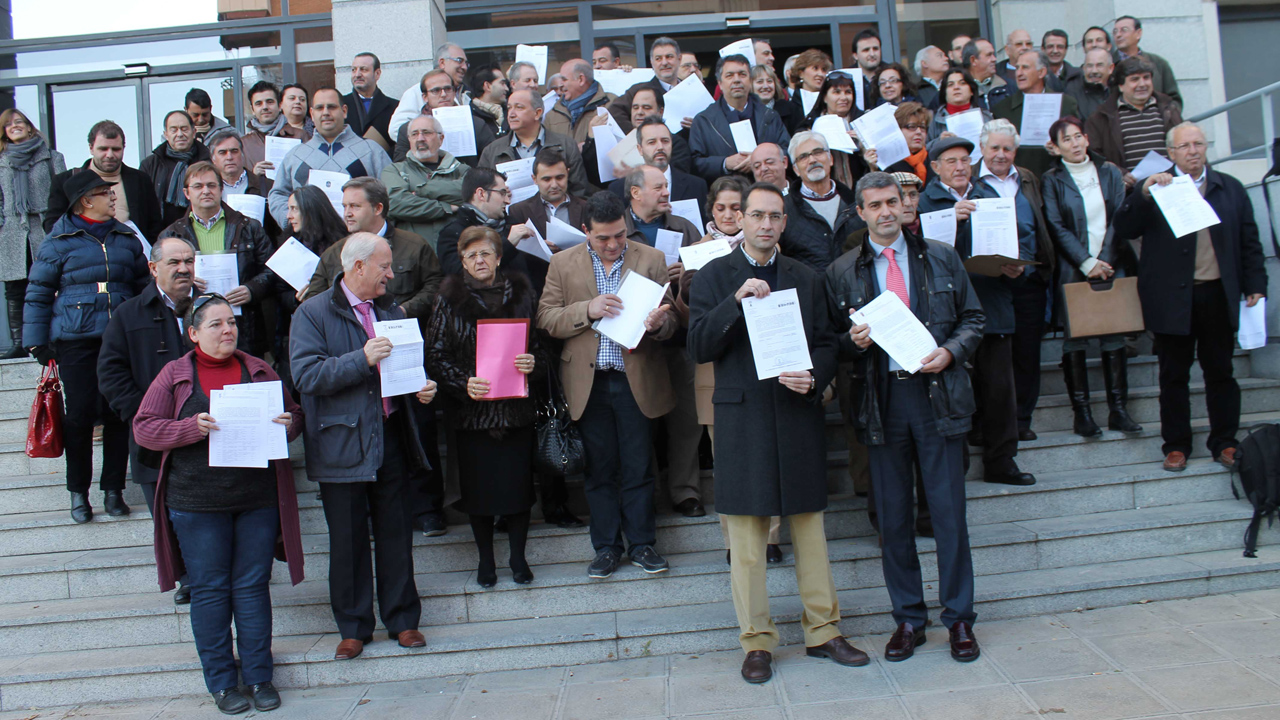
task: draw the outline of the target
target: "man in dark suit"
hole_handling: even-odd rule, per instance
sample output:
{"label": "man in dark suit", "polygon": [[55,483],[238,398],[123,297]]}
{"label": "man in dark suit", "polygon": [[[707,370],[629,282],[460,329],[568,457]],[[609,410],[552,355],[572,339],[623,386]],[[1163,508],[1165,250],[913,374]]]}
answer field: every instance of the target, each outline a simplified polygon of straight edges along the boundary
{"label": "man in dark suit", "polygon": [[751,171],[750,152],[742,152],[735,146],[730,124],[744,120],[750,121],[756,143],[770,142],[785,148],[791,139],[781,119],[775,111],[766,107],[750,90],[750,63],[743,55],[731,55],[719,59],[716,68],[716,76],[723,95],[694,118],[689,142],[696,173],[709,183],[729,172],[736,172],[748,177]]}
{"label": "man in dark suit", "polygon": [[165,226],[159,201],[148,176],[140,170],[126,166],[123,159],[126,137],[121,127],[113,121],[103,120],[92,126],[89,133],[89,149],[91,156],[81,167],[68,170],[54,177],[43,222],[44,231],[48,233],[59,218],[66,213],[70,205],[65,185],[74,174],[90,169],[107,181],[119,184],[123,192],[117,191],[116,220],[133,222],[149,241],[154,241]]}
{"label": "man in dark suit", "polygon": [[[650,88],[660,95],[666,92],[679,83],[678,73],[680,58],[682,54],[678,42],[670,37],[663,36],[657,38],[651,43],[649,65],[655,72],[655,77],[646,82],[635,84],[625,93],[611,103],[609,109],[624,132],[629,132],[632,128],[630,115],[634,93],[643,88]],[[693,118],[684,118],[682,124],[684,128],[690,127]]]}
{"label": "man in dark suit", "polygon": [[[583,224],[587,200],[568,194],[568,168],[563,154],[558,148],[550,147],[539,151],[534,160],[532,171],[534,181],[539,192],[532,197],[509,206],[507,210],[510,227],[520,226],[531,220],[543,238],[547,237],[548,218],[552,216],[576,229],[580,229]],[[560,248],[552,246],[553,253]]]}
{"label": "man in dark suit", "polygon": [[397,106],[397,101],[385,95],[377,85],[381,75],[380,60],[371,52],[361,52],[353,58],[351,69],[352,91],[341,99],[347,108],[347,122],[356,134],[378,144],[390,154],[395,144],[395,139],[388,131],[390,119]]}
{"label": "man in dark suit", "polygon": [[[823,514],[827,506],[825,424],[822,395],[835,376],[837,347],[820,276],[798,261],[783,256],[776,246],[787,221],[782,193],[774,185],[755,184],[747,194],[738,217],[745,235],[740,250],[712,261],[694,276],[691,288],[688,345],[694,362],[715,364],[715,480],[718,511],[726,518],[729,536],[732,594],[740,626],[740,642],[746,654],[741,675],[751,684],[770,680],[772,653],[779,643],[779,633],[770,615],[764,554],[771,515],[786,516],[790,521],[807,654],[850,666],[867,665],[869,656],[848,644],[839,629],[840,611],[828,558]],[[796,293],[812,368],[786,370],[774,379],[758,380],[756,361],[744,317],[743,300],[786,290]]]}
{"label": "man in dark suit", "polygon": [[[670,196],[672,202],[692,199],[697,202],[700,217],[704,225],[707,217],[705,206],[708,190],[707,183],[703,179],[678,170],[670,164],[674,146],[674,138],[660,115],[651,115],[639,122],[636,128],[638,147],[646,165],[654,167],[666,174]],[[628,201],[624,190],[624,178],[618,178],[609,184],[608,190]],[[696,229],[701,233],[704,228],[700,226]]]}

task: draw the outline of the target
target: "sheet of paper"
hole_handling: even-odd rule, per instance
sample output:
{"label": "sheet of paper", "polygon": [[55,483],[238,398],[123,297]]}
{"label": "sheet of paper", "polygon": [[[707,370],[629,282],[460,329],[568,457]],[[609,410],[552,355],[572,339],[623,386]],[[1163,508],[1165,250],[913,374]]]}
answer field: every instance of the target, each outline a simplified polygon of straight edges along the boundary
{"label": "sheet of paper", "polygon": [[930,239],[945,243],[955,248],[957,222],[954,208],[920,214],[923,235],[926,239]]}
{"label": "sheet of paper", "polygon": [[234,210],[257,221],[261,224],[264,222],[266,207],[266,198],[262,196],[243,194],[223,194],[223,201]]}
{"label": "sheet of paper", "polygon": [[615,166],[610,154],[622,138],[614,133],[613,129],[606,125],[591,126],[591,132],[595,142],[596,161],[601,182],[606,184],[619,177],[615,172]]}
{"label": "sheet of paper", "polygon": [[551,110],[559,100],[558,94],[553,91],[543,96],[544,115],[550,112]]}
{"label": "sheet of paper", "polygon": [[547,241],[564,250],[586,241],[586,234],[553,216],[548,216]]}
{"label": "sheet of paper", "polygon": [[132,230],[139,240],[143,250],[143,257],[150,260],[152,245],[137,226],[131,219],[123,223]]}
{"label": "sheet of paper", "polygon": [[1141,181],[1155,174],[1168,171],[1173,167],[1173,162],[1168,158],[1152,149],[1147,154],[1131,172],[1134,178]]}
{"label": "sheet of paper", "polygon": [[996,256],[1015,260],[1019,259],[1019,249],[1015,200],[1011,198],[975,199],[977,209],[971,213],[969,221],[972,238],[970,257],[989,256]]}
{"label": "sheet of paper", "polygon": [[680,255],[679,251],[683,241],[683,234],[665,229],[658,229],[655,241],[655,247],[664,253],[668,265],[674,264],[680,261]]}
{"label": "sheet of paper", "polygon": [[550,262],[552,253],[546,242],[531,219],[526,221],[525,226],[531,230],[532,235],[521,239],[516,245],[517,250],[524,252]]}
{"label": "sheet of paper", "polygon": [[295,147],[301,144],[302,140],[294,138],[267,136],[264,140],[264,160],[271,163],[274,167],[266,171],[266,177],[274,181],[277,175],[277,169],[281,167],[284,157]]}
{"label": "sheet of paper", "polygon": [[953,115],[948,115],[945,119],[947,130],[971,142],[975,148],[970,156],[972,164],[978,162],[982,156],[980,144],[980,135],[984,123],[981,109],[972,109],[967,111]]}
{"label": "sheet of paper", "polygon": [[703,84],[700,75],[695,73],[686,78],[664,94],[664,121],[673,134],[680,132],[682,120],[687,117],[691,119],[703,110],[714,103],[714,99]]}
{"label": "sheet of paper", "polygon": [[866,103],[863,72],[859,66],[854,68],[846,68],[838,71],[845,73],[851,77],[855,91],[855,104],[861,110],[866,110]]}
{"label": "sheet of paper", "polygon": [[388,338],[393,344],[391,354],[378,363],[380,377],[382,398],[417,393],[426,383],[426,377],[424,361],[424,344],[417,319],[409,318],[408,319],[374,322],[375,336]]}
{"label": "sheet of paper", "polygon": [[[206,291],[219,294],[225,297],[231,290],[240,285],[238,270],[238,256],[234,253],[207,255],[197,254],[195,260],[195,276],[204,280],[207,284]],[[241,312],[241,306],[233,306],[233,314],[239,316]]]}
{"label": "sheet of paper", "polygon": [[269,421],[266,408],[261,399],[254,395],[229,393],[222,390],[210,390],[209,395],[209,414],[215,422],[218,428],[209,432],[209,467],[241,467],[264,468],[269,466],[267,442],[261,431],[265,422]]}
{"label": "sheet of paper", "polygon": [[1247,350],[1263,347],[1267,341],[1266,314],[1266,298],[1262,297],[1253,307],[1248,307],[1245,300],[1240,300],[1240,311],[1238,337],[1238,341],[1241,348]]}
{"label": "sheet of paper", "polygon": [[881,168],[892,166],[910,155],[906,140],[896,120],[894,113],[896,109],[892,104],[885,104],[871,110],[853,121],[854,127],[864,144],[876,150],[878,164]]}
{"label": "sheet of paper", "polygon": [[1062,94],[1058,93],[1023,94],[1023,110],[1020,131],[1022,146],[1042,147],[1049,139],[1048,129],[1061,115]]}
{"label": "sheet of paper", "polygon": [[813,368],[797,293],[794,288],[772,292],[763,298],[749,297],[742,299],[742,310],[748,332],[752,352],[759,380],[777,377],[783,372],[808,370]]}
{"label": "sheet of paper", "polygon": [[600,319],[593,324],[594,329],[628,350],[633,350],[639,345],[646,331],[645,321],[652,310],[658,308],[669,287],[669,283],[660,286],[642,274],[627,270],[622,279],[617,294],[623,304],[623,308],[619,315]]}
{"label": "sheet of paper", "polygon": [[689,221],[701,233],[704,229],[704,225],[696,199],[690,198],[690,199],[675,201],[670,201],[672,214],[679,216]]}
{"label": "sheet of paper", "polygon": [[754,130],[750,120],[742,120],[730,124],[730,129],[736,149],[741,153],[750,153],[754,151],[757,145]]}
{"label": "sheet of paper", "polygon": [[490,381],[490,389],[484,400],[495,400],[507,398],[522,398],[528,396],[527,376],[519,372],[515,366],[516,355],[527,353],[530,320],[496,320],[482,319],[477,322],[476,335],[476,376]]}
{"label": "sheet of paper", "polygon": [[517,44],[515,62],[528,62],[534,65],[538,72],[538,85],[545,85],[547,79],[548,47],[544,45],[531,45]]}
{"label": "sheet of paper", "polygon": [[1219,224],[1221,221],[1214,210],[1201,195],[1192,179],[1186,175],[1179,175],[1167,186],[1152,184],[1150,192],[1176,237],[1183,237],[1197,232],[1202,229]]}
{"label": "sheet of paper", "polygon": [[237,398],[246,397],[252,398],[266,410],[264,423],[259,431],[266,447],[267,460],[289,459],[287,426],[273,422],[273,418],[283,414],[284,410],[282,382],[277,381],[246,383],[223,386],[224,395],[231,395]]}
{"label": "sheet of paper", "polygon": [[634,169],[644,165],[644,160],[639,150],[636,137],[637,133],[633,130],[616,143],[607,154],[609,161],[613,164],[615,177],[620,177],[619,171],[621,170],[625,173],[624,167]]}
{"label": "sheet of paper", "polygon": [[342,172],[326,171],[311,169],[308,176],[308,185],[320,188],[325,194],[340,217],[345,217],[342,203],[343,185],[350,179],[350,175]]}
{"label": "sheet of paper", "polygon": [[679,248],[679,257],[686,271],[692,271],[699,270],[712,260],[729,254],[733,251],[728,241],[722,238],[705,241]]}
{"label": "sheet of paper", "polygon": [[853,323],[860,325],[869,325],[871,339],[878,345],[900,366],[909,373],[916,373],[923,365],[922,360],[937,348],[936,341],[926,328],[893,291],[886,291],[852,315]]}
{"label": "sheet of paper", "polygon": [[809,91],[802,88],[799,91],[801,98],[804,114],[807,116],[812,109],[818,97],[819,93],[814,91]]}
{"label": "sheet of paper", "polygon": [[313,252],[295,238],[290,237],[281,246],[268,260],[266,264],[275,274],[297,290],[301,290],[309,286],[312,277],[320,261],[320,257]]}
{"label": "sheet of paper", "polygon": [[473,156],[477,155],[479,150],[476,146],[476,140],[470,104],[465,106],[447,106],[436,108],[430,112],[440,122],[444,131],[443,149],[453,154],[455,158]]}
{"label": "sheet of paper", "polygon": [[722,58],[737,54],[742,55],[747,58],[751,67],[756,65],[754,46],[753,40],[749,38],[736,41],[720,49],[718,54]]}
{"label": "sheet of paper", "polygon": [[532,175],[533,171],[533,163],[536,158],[532,157],[496,164],[495,169],[505,175],[508,187],[512,193],[511,203],[520,202],[537,194],[538,190]]}
{"label": "sheet of paper", "polygon": [[656,76],[654,70],[649,68],[634,68],[628,71],[622,69],[602,70],[594,70],[594,78],[601,86],[604,91],[621,97],[634,85],[650,81]]}
{"label": "sheet of paper", "polygon": [[849,134],[843,118],[835,115],[821,115],[814,121],[812,130],[824,136],[831,150],[852,154],[856,152],[856,146],[852,138]]}

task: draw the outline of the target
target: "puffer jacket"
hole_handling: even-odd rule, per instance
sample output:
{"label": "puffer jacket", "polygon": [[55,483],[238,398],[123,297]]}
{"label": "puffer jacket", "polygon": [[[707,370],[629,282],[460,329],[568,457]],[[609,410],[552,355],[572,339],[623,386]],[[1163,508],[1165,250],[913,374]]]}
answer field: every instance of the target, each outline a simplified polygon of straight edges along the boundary
{"label": "puffer jacket", "polygon": [[114,310],[127,300],[139,294],[150,281],[150,274],[140,241],[133,231],[112,219],[107,221],[112,227],[102,241],[75,225],[71,216],[65,214],[55,224],[37,250],[29,275],[29,284],[26,292],[23,325],[23,343],[25,347],[46,346],[55,341],[95,339],[102,336]]}
{"label": "puffer jacket", "polygon": [[[953,361],[943,372],[925,376],[939,434],[945,437],[957,437],[968,433],[976,406],[970,377],[964,366],[976,350],[983,337],[984,312],[958,254],[950,246],[906,232],[910,278],[914,287],[911,311],[927,326],[937,344],[952,353]],[[875,254],[867,238],[862,245],[839,257],[826,272],[826,292],[832,321],[839,333],[840,360],[855,360],[855,375],[866,380],[856,383],[848,421],[853,422],[860,440],[869,446],[885,444],[883,399],[888,393],[888,356],[874,344],[862,351],[850,339],[850,311],[860,309],[880,294],[874,264]]]}

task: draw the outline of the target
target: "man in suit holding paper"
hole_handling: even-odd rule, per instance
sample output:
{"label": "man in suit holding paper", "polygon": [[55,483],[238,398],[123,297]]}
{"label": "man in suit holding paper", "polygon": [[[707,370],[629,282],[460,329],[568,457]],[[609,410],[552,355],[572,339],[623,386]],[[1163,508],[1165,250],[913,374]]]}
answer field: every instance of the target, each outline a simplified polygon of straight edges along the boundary
{"label": "man in suit holding paper", "polygon": [[[924,641],[928,615],[913,530],[913,452],[919,461],[937,542],[942,625],[949,629],[952,658],[964,663],[978,658],[980,650],[973,632],[974,579],[965,512],[963,446],[975,400],[964,364],[972,358],[982,340],[983,310],[958,254],[949,246],[901,232],[902,194],[900,185],[888,174],[876,172],[862,177],[856,187],[856,207],[870,229],[863,244],[840,257],[826,272],[827,301],[839,336],[841,355],[861,363],[865,384],[849,418],[870,450],[871,472],[880,524],[883,570],[898,627],[885,648],[884,658],[892,663],[908,659]],[[885,292],[893,292],[932,336],[937,348],[924,357],[919,372],[907,372],[871,339],[870,325],[854,323],[851,316]]]}
{"label": "man in suit holding paper", "polygon": [[730,125],[743,120],[749,120],[756,143],[770,142],[785,147],[791,138],[781,119],[775,111],[767,107],[751,91],[749,59],[741,55],[731,55],[718,60],[715,73],[721,92],[721,97],[695,117],[690,132],[689,142],[696,173],[709,183],[725,173],[735,172],[748,176],[751,171],[750,150],[743,152],[736,147]]}
{"label": "man in suit holding paper", "polygon": [[[1189,384],[1192,361],[1198,359],[1203,371],[1210,427],[1207,445],[1215,460],[1229,468],[1235,465],[1241,394],[1233,373],[1234,336],[1243,307],[1253,307],[1265,297],[1268,285],[1264,254],[1249,198],[1239,180],[1208,167],[1206,134],[1196,125],[1186,121],[1167,132],[1167,152],[1176,165],[1172,173],[1159,173],[1145,180],[1139,191],[1131,193],[1114,217],[1115,230],[1121,237],[1144,236],[1138,285],[1146,329],[1154,333],[1159,366],[1161,423],[1165,470],[1183,471],[1192,448]],[[1177,238],[1150,193],[1154,185],[1167,186],[1177,176],[1188,176],[1220,220],[1219,224]]]}
{"label": "man in suit holding paper", "polygon": [[[575,229],[583,227],[587,202],[583,198],[568,194],[568,167],[563,155],[557,148],[544,148],[535,157],[531,174],[539,192],[535,196],[509,206],[508,210],[509,224],[513,227],[522,225],[531,220],[544,240],[548,235],[548,217],[554,217]],[[553,251],[560,249],[552,247]]]}
{"label": "man in suit holding paper", "polygon": [[[663,120],[661,113],[656,113],[637,121],[635,130],[638,149],[645,165],[655,167],[665,175],[671,201],[696,200],[700,218],[707,218],[705,207],[708,190],[707,182],[701,178],[681,171],[671,165],[677,136],[673,136]],[[625,177],[621,177],[609,183],[608,190],[625,200],[629,200],[624,188]],[[646,91],[638,98],[650,94]]]}
{"label": "man in suit holding paper", "polygon": [[[1052,94],[1046,84],[1049,71],[1049,60],[1042,50],[1031,49],[1021,53],[1016,63],[1016,81],[1018,90],[991,107],[993,118],[1010,120],[1019,131],[1023,133],[1023,118],[1026,95]],[[1017,164],[1030,170],[1038,177],[1051,167],[1054,161],[1043,145],[1027,143],[1020,147],[1016,159]],[[1078,116],[1079,109],[1074,96],[1061,94],[1059,117]]]}
{"label": "man in suit holding paper", "polygon": [[668,563],[655,549],[656,527],[653,493],[654,478],[650,472],[651,420],[670,412],[676,403],[660,342],[672,336],[678,325],[669,291],[656,308],[644,314],[642,339],[630,351],[593,328],[603,318],[621,316],[626,309],[618,294],[625,275],[634,272],[660,286],[668,282],[667,264],[662,252],[627,238],[626,206],[612,193],[602,192],[590,197],[584,225],[588,240],[552,257],[538,311],[537,326],[564,343],[560,366],[565,396],[572,418],[579,422],[586,455],[586,494],[591,513],[591,539],[595,556],[587,571],[591,578],[607,578],[616,570],[625,547],[632,564],[651,574],[667,571]]}

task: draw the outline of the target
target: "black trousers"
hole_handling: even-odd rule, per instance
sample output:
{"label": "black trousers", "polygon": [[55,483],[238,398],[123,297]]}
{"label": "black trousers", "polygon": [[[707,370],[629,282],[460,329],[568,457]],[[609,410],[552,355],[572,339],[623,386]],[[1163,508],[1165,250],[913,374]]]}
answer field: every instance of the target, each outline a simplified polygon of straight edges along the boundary
{"label": "black trousers", "polygon": [[1041,344],[1047,328],[1045,317],[1048,303],[1047,289],[1039,274],[1028,267],[1029,273],[1022,282],[1015,284],[1013,291],[1015,322],[1015,332],[1013,336],[1012,358],[1017,410],[1017,426],[1019,430],[1030,429],[1033,413],[1040,397],[1041,380],[1040,376]]}
{"label": "black trousers", "polygon": [[1017,411],[1013,370],[1013,335],[985,335],[972,359],[972,377],[977,409],[973,424],[981,429],[985,443],[983,447],[984,473],[1011,472],[1014,458],[1017,452]]}
{"label": "black trousers", "polygon": [[583,439],[586,463],[585,490],[590,512],[590,535],[595,552],[612,547],[620,556],[624,550],[623,535],[630,548],[655,545],[656,537],[656,516],[654,500],[655,479],[650,461],[651,449],[651,420],[642,413],[633,396],[625,373],[616,371],[596,371],[590,396],[578,424]]}
{"label": "black trousers", "polygon": [[409,481],[413,516],[420,521],[425,515],[442,512],[444,495],[443,470],[440,454],[438,426],[434,405],[424,405],[414,400],[409,403],[413,410],[419,433],[419,438],[431,466],[431,470],[418,470],[413,473]]}
{"label": "black trousers", "polygon": [[936,539],[942,624],[947,628],[959,621],[973,622],[975,618],[973,569],[966,521],[963,458],[964,437],[945,438],[939,435],[925,384],[929,376],[916,375],[904,380],[890,379],[883,405],[885,409],[884,444],[869,446],[872,481],[882,540],[882,565],[896,623],[909,622],[914,628],[923,628],[928,616],[916,543],[913,516],[914,471],[911,463],[913,450],[918,458]]}
{"label": "black trousers", "polygon": [[92,481],[93,429],[98,420],[103,426],[103,465],[100,478],[101,490],[123,490],[128,466],[130,435],[128,425],[117,416],[99,390],[97,374],[97,363],[102,341],[96,339],[87,340],[59,341],[56,346],[59,372],[64,389],[65,407],[63,422],[63,436],[66,461],[67,489],[72,492],[88,492]]}
{"label": "black trousers", "polygon": [[1235,447],[1241,408],[1241,396],[1239,386],[1233,375],[1232,359],[1235,343],[1230,314],[1238,311],[1227,299],[1221,281],[1212,281],[1194,285],[1190,335],[1155,334],[1155,347],[1159,364],[1160,408],[1164,454],[1179,451],[1189,456],[1192,449],[1192,438],[1189,380],[1193,361],[1198,360],[1203,371],[1210,428],[1207,446],[1214,458],[1225,449]]}
{"label": "black trousers", "polygon": [[[411,469],[406,461],[405,430],[397,416],[405,410],[399,410],[384,423],[384,460],[375,482],[320,483],[320,493],[330,538],[329,586],[331,606],[342,639],[370,640],[375,626],[373,603],[375,562],[377,573],[376,590],[381,619],[391,638],[406,630],[419,628],[421,605],[415,582],[412,550],[413,518],[411,505],[406,500]],[[374,543],[372,561],[370,549],[370,519]]]}

